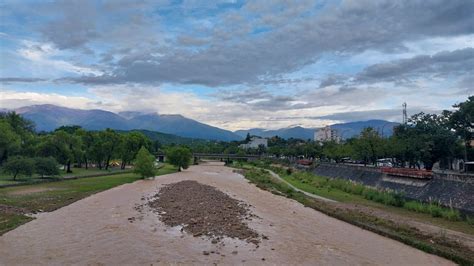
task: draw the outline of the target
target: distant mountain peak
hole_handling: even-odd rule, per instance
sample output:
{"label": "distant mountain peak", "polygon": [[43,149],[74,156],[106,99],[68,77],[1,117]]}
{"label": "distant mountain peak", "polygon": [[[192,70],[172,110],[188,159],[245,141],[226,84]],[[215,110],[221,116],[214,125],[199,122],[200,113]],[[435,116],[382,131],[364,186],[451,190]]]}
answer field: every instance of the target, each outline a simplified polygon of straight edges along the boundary
{"label": "distant mountain peak", "polygon": [[196,138],[212,140],[222,140],[226,141],[235,140],[241,140],[240,136],[230,131],[204,124],[178,114],[160,115],[157,113],[147,113],[132,111],[121,112],[117,114],[112,112],[98,109],[94,110],[88,110],[76,109],[52,105],[33,105],[16,109],[16,111],[26,118],[35,122],[38,131],[51,131],[61,126],[68,125],[78,125],[89,130],[101,130],[107,128],[122,130],[140,129],[156,131],[188,138]]}
{"label": "distant mountain peak", "polygon": [[[343,134],[343,138],[348,138],[353,137],[359,135],[362,130],[367,127],[372,127],[379,131],[385,136],[390,136],[393,132],[393,127],[400,123],[393,122],[377,119],[371,119],[373,120],[358,121],[328,125],[335,129],[339,131],[340,134]],[[291,138],[306,139],[314,139],[314,133],[318,128],[306,128],[299,126],[288,127],[274,130],[268,130],[260,128],[254,128],[246,130],[238,130],[234,132],[244,138],[248,132],[251,135],[255,135],[270,138],[268,137],[278,136],[287,139]]]}

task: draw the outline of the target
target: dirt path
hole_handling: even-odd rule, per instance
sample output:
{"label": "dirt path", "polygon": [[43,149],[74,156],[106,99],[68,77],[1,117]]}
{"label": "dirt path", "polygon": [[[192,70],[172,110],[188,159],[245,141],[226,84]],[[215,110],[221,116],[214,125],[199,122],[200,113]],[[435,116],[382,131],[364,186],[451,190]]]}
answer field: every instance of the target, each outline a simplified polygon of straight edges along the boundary
{"label": "dirt path", "polygon": [[284,183],[296,191],[300,192],[309,197],[320,200],[328,202],[333,202],[333,203],[337,202],[337,201],[323,197],[307,192],[300,189],[294,186],[279,176],[279,175],[272,171],[267,169],[265,169],[266,171],[272,175],[272,177]]}
{"label": "dirt path", "polygon": [[[114,188],[79,201],[53,212],[42,215],[37,219],[3,235],[0,239],[0,265],[23,264],[93,264],[165,264],[169,263],[186,264],[245,264],[319,264],[422,265],[453,264],[445,259],[430,255],[400,243],[350,225],[303,206],[296,202],[259,189],[228,168],[222,166],[202,165],[192,167],[184,172],[161,176],[153,180],[140,181]],[[251,205],[251,211],[260,218],[249,221],[249,226],[260,234],[267,236],[269,240],[263,240],[258,247],[254,244],[239,240],[225,238],[222,242],[215,244],[205,238],[194,237],[175,228],[169,228],[159,221],[155,213],[147,212],[141,213],[134,208],[144,203],[144,199],[156,193],[157,189],[164,184],[177,182],[183,180],[193,180],[216,187],[230,196]],[[209,255],[204,255],[203,251],[209,251]]]}

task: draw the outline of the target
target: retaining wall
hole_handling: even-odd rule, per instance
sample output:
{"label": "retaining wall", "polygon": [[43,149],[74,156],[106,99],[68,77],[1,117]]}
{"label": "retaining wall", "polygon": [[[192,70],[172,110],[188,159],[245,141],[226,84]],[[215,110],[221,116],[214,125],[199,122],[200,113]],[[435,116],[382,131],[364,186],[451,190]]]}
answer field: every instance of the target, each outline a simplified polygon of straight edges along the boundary
{"label": "retaining wall", "polygon": [[467,213],[474,213],[474,178],[472,175],[449,173],[439,173],[435,172],[432,179],[419,179],[407,177],[397,177],[384,174],[378,168],[332,164],[321,164],[310,171],[318,175],[333,178],[341,178],[350,180],[370,186],[385,189],[390,189],[404,194],[407,198],[426,202],[431,201],[437,201],[446,206],[451,206]]}

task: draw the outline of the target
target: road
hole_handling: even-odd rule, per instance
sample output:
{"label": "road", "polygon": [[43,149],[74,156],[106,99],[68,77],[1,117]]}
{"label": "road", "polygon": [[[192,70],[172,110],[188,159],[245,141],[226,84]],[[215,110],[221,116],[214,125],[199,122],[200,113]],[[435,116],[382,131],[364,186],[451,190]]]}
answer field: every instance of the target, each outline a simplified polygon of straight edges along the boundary
{"label": "road", "polygon": [[[27,264],[54,264],[58,265],[71,264],[91,265],[146,264],[249,264],[348,265],[360,264],[373,265],[453,265],[450,261],[426,253],[392,240],[335,219],[303,206],[297,202],[259,189],[229,168],[214,164],[206,164],[192,167],[183,172],[160,176],[153,180],[144,180],[124,185],[96,194],[53,212],[40,215],[37,219],[7,233],[0,237],[0,265]],[[160,222],[154,213],[141,214],[134,207],[144,202],[142,198],[153,194],[164,184],[177,182],[183,180],[193,180],[213,186],[233,197],[251,205],[251,211],[260,218],[249,221],[249,226],[259,233],[267,236],[269,240],[262,240],[258,248],[253,244],[233,239],[224,239],[223,243],[213,244],[208,239],[196,237],[181,232],[175,228],[168,228]],[[210,255],[204,255],[202,251],[210,251]],[[129,221],[134,216],[134,222]]]}

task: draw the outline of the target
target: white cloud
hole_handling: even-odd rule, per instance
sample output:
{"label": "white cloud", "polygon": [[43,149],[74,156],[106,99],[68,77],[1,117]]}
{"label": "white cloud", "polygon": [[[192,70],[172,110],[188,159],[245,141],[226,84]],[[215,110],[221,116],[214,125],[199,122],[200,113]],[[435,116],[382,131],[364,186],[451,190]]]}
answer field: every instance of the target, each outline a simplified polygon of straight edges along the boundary
{"label": "white cloud", "polygon": [[21,42],[22,47],[16,51],[23,58],[30,61],[36,67],[42,69],[48,69],[49,72],[53,71],[62,72],[67,72],[76,74],[81,75],[98,75],[103,74],[103,72],[92,67],[88,67],[80,66],[76,64],[63,60],[56,58],[65,56],[63,52],[55,48],[53,44],[49,43],[43,43],[25,40]]}
{"label": "white cloud", "polygon": [[83,109],[87,109],[94,105],[94,100],[84,97],[67,96],[54,93],[23,92],[21,92],[0,88],[0,108],[12,109],[30,105],[45,104],[52,104],[67,107]]}

